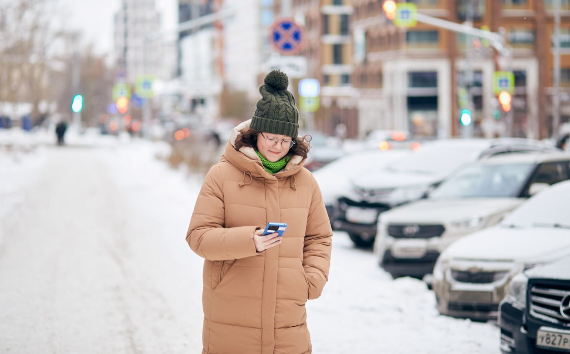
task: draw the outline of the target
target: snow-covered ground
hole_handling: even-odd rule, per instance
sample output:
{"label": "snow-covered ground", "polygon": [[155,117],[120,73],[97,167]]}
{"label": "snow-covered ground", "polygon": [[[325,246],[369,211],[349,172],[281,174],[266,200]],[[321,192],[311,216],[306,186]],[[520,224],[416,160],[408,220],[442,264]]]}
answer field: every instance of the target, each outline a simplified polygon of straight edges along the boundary
{"label": "snow-covered ground", "polygon": [[[51,146],[39,147],[37,153],[23,155],[20,163],[1,161],[6,154],[0,155],[0,182],[10,186],[9,192],[0,189],[1,206],[8,211],[0,216],[0,281],[0,353],[200,353],[202,314],[201,303],[202,260],[190,251],[184,237],[200,185],[200,177],[188,177],[186,172],[172,170],[155,157],[168,151],[167,145],[91,138],[89,144],[79,144],[62,148]],[[371,252],[353,249],[345,233],[335,233],[330,278],[322,297],[308,303],[308,321],[315,353],[337,354],[356,353],[499,353],[499,329],[495,326],[438,316],[433,295],[422,282],[410,279],[393,280],[377,266],[376,259]],[[18,196],[18,202],[5,202],[8,194]]]}

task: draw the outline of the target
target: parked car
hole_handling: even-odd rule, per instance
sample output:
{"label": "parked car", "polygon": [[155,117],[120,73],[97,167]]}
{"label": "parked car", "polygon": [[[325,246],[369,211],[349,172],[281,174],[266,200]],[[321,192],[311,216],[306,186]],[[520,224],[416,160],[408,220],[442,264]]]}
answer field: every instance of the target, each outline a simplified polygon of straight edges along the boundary
{"label": "parked car", "polygon": [[511,281],[506,295],[500,306],[499,323],[501,331],[500,347],[503,354],[566,353],[570,352],[570,255],[556,262],[531,269],[514,277]]}
{"label": "parked car", "polygon": [[369,132],[364,140],[364,147],[367,149],[378,149],[383,151],[395,149],[411,149],[415,141],[409,141],[410,133],[407,131],[383,130],[373,130]]}
{"label": "parked car", "polygon": [[379,258],[379,265],[394,276],[411,276],[420,278],[432,273],[436,261],[442,251],[455,241],[471,233],[497,224],[503,217],[521,204],[529,197],[547,188],[551,185],[570,178],[570,155],[558,152],[531,152],[506,154],[475,162],[462,168],[437,187],[427,198],[392,209],[380,215],[375,245],[375,251]]}
{"label": "parked car", "polygon": [[563,181],[531,198],[510,214],[498,225],[469,235],[457,241],[447,248],[437,260],[433,275],[433,287],[436,297],[437,308],[441,314],[457,317],[466,317],[477,320],[497,319],[498,305],[505,296],[510,280],[524,270],[540,264],[550,263],[570,254],[570,181]]}
{"label": "parked car", "polygon": [[342,193],[350,188],[350,179],[359,175],[370,173],[383,168],[389,163],[405,156],[410,152],[402,150],[394,151],[366,150],[349,154],[328,164],[312,173],[317,181],[321,190],[322,196],[331,224],[333,224],[336,217],[336,202],[338,198]]}
{"label": "parked car", "polygon": [[339,217],[335,220],[334,229],[346,231],[356,246],[368,248],[372,247],[377,231],[377,219],[380,213],[384,212],[393,207],[417,200],[425,196],[427,192],[463,165],[487,157],[512,152],[554,150],[533,139],[502,139],[482,140],[476,139],[452,139],[435,141],[423,144],[421,149],[400,160],[390,164],[384,169],[352,179],[352,188],[338,199]]}

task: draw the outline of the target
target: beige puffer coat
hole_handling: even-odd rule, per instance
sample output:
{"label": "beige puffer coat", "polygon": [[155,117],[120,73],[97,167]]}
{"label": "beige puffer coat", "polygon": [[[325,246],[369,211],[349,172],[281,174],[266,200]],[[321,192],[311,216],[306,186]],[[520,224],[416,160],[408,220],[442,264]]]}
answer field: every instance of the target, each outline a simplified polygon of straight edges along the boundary
{"label": "beige puffer coat", "polygon": [[[332,232],[319,187],[311,173],[302,166],[303,162],[301,156],[294,156],[283,170],[273,176],[265,171],[253,148],[242,148],[237,152],[233,146],[238,131],[250,125],[247,121],[235,128],[220,163],[213,166],[207,175],[197,200],[186,238],[192,250],[205,259],[203,271],[203,308],[205,317],[203,331],[203,354],[300,354],[311,353],[311,343],[306,321],[305,301],[319,297],[328,278],[330,260]],[[279,222],[288,224],[280,245],[257,254],[253,241],[254,230],[265,226],[268,222]]]}

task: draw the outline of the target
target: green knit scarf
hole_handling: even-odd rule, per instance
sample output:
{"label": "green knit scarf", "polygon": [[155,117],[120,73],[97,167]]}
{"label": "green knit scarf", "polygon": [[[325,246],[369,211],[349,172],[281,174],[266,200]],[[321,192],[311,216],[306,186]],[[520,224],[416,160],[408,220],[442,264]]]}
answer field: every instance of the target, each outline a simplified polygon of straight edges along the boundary
{"label": "green knit scarf", "polygon": [[264,157],[262,155],[259,151],[255,150],[257,155],[258,155],[266,171],[271,174],[274,174],[278,172],[284,168],[291,158],[290,156],[286,156],[280,160],[276,161],[277,162],[272,162],[268,160]]}

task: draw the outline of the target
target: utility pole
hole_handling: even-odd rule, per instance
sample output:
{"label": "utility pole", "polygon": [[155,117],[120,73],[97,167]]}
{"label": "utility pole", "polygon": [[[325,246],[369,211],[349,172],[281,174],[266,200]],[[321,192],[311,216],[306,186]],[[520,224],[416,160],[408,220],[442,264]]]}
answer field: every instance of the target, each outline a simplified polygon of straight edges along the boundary
{"label": "utility pole", "polygon": [[[471,124],[463,125],[462,130],[462,134],[463,138],[471,138],[473,134],[473,127],[474,123],[473,119],[475,111],[474,108],[472,91],[473,83],[473,72],[472,61],[473,37],[467,33],[466,38],[465,54],[466,56],[465,83],[468,101],[467,107],[471,113]],[[466,15],[466,25],[473,28],[473,21],[474,13],[473,9],[477,0],[469,0],[467,4]]]}
{"label": "utility pole", "polygon": [[[72,48],[73,52],[72,61],[72,87],[74,95],[79,94],[80,86],[80,65],[78,45],[78,34],[74,32],[71,36]],[[78,134],[81,130],[81,112],[73,112],[73,126],[77,129]]]}
{"label": "utility pole", "polygon": [[554,65],[553,82],[552,121],[552,137],[556,142],[558,139],[560,119],[560,0],[554,0],[554,18],[555,22],[554,31]]}

